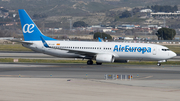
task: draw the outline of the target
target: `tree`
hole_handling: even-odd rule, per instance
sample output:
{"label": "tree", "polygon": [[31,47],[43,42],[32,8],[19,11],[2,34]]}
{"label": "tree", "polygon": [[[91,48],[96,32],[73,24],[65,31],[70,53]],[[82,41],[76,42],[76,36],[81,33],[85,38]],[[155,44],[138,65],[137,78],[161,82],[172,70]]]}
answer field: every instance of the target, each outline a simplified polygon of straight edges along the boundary
{"label": "tree", "polygon": [[147,6],[147,9],[150,9],[150,6]]}
{"label": "tree", "polygon": [[0,8],[1,11],[4,12],[8,12],[8,10],[3,8]]}
{"label": "tree", "polygon": [[132,8],[133,15],[134,15],[140,11],[140,9],[138,8],[134,8],[133,10]]}
{"label": "tree", "polygon": [[[150,7],[154,12],[173,12],[178,11],[178,8],[176,4],[174,7],[168,5],[162,6],[158,5],[155,5]],[[147,9],[149,7],[148,5]]]}
{"label": "tree", "polygon": [[130,12],[126,10],[126,12],[125,10],[119,18],[127,18],[132,16]]}
{"label": "tree", "polygon": [[99,37],[105,39],[112,39],[112,36],[108,34],[99,32],[97,32],[93,34],[95,35],[93,36],[95,40],[96,39]]}
{"label": "tree", "polygon": [[87,24],[83,21],[76,21],[78,22],[74,22],[73,27],[87,27],[89,25]]}
{"label": "tree", "polygon": [[173,8],[174,11],[178,11],[178,6],[176,4]]}
{"label": "tree", "polygon": [[177,32],[173,29],[167,28],[162,28],[158,30],[156,34],[157,35],[159,40],[171,40],[175,37],[176,33]]}

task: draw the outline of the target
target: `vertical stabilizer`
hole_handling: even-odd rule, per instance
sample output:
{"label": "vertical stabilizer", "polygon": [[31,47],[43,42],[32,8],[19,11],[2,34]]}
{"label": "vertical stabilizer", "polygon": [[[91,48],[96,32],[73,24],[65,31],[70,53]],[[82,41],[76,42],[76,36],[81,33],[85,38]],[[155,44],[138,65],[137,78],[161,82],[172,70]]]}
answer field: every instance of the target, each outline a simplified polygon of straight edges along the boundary
{"label": "vertical stabilizer", "polygon": [[24,40],[27,41],[41,41],[41,37],[45,40],[57,40],[52,38],[51,38],[44,35],[43,35],[36,25],[30,17],[26,12],[25,10],[21,9],[19,11],[18,9],[20,18],[23,34],[24,36]]}

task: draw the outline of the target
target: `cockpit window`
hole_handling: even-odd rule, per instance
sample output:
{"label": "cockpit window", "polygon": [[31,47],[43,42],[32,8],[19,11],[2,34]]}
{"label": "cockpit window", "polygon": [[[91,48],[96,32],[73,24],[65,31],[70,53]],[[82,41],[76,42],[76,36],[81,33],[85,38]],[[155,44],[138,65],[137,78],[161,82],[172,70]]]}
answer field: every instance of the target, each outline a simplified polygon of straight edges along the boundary
{"label": "cockpit window", "polygon": [[162,51],[170,51],[170,49],[162,49]]}

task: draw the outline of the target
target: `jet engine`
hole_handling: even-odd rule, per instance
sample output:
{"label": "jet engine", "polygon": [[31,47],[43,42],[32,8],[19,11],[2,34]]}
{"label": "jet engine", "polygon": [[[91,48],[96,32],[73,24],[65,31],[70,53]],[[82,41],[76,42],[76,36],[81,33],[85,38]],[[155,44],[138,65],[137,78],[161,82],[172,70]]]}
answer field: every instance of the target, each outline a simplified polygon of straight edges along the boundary
{"label": "jet engine", "polygon": [[114,56],[110,54],[97,54],[96,58],[96,62],[101,63],[105,63],[103,62],[109,63],[113,63],[114,61]]}

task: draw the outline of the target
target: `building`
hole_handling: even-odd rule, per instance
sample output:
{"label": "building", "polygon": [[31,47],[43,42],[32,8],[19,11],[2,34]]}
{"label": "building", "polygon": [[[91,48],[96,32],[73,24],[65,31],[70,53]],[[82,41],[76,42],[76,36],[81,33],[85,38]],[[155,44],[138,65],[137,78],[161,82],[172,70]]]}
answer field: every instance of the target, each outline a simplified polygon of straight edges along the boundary
{"label": "building", "polygon": [[159,12],[155,13],[151,13],[151,16],[156,17],[166,17],[170,18],[179,17],[180,15],[180,13],[178,12],[173,13],[171,12],[168,13],[164,12]]}
{"label": "building", "polygon": [[102,29],[103,32],[111,32],[113,30],[111,29],[105,28],[107,29]]}
{"label": "building", "polygon": [[120,25],[119,24],[118,29],[134,29],[136,27],[134,25],[124,24]]}
{"label": "building", "polygon": [[140,12],[152,12],[152,10],[150,9],[144,9],[140,10]]}

